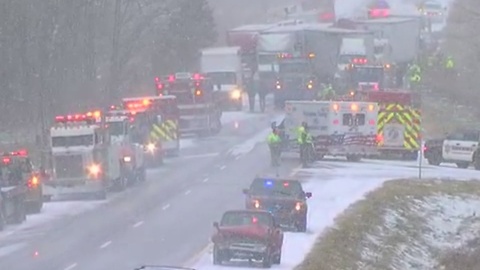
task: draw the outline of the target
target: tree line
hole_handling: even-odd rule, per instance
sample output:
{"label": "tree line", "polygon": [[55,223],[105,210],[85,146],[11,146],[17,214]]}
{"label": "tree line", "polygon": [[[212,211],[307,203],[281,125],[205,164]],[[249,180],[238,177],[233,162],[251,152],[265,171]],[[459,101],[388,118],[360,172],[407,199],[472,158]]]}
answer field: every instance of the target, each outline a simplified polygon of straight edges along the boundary
{"label": "tree line", "polygon": [[199,49],[213,44],[216,39],[215,25],[211,9],[206,0],[67,0],[2,0],[0,7],[0,133],[20,127],[39,127],[44,118],[43,126],[48,126],[49,120],[56,114],[66,113],[84,110],[93,106],[107,105],[117,101],[119,97],[141,94],[153,94],[154,89],[153,82],[155,75],[182,70],[187,70],[196,64]]}

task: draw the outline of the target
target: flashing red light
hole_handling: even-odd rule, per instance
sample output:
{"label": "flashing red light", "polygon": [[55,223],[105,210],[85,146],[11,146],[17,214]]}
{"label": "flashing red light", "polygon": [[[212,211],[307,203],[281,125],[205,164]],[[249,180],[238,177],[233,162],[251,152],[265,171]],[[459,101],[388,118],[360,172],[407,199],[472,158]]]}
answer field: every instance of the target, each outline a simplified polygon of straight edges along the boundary
{"label": "flashing red light", "polygon": [[375,125],[376,121],[372,119],[370,120],[369,121],[369,125]]}
{"label": "flashing red light", "polygon": [[6,164],[10,163],[11,159],[10,161],[10,158],[6,157],[4,157],[2,161],[3,161],[4,164]]}
{"label": "flashing red light", "polygon": [[379,18],[388,17],[389,15],[389,10],[387,9],[373,9],[371,10],[370,11],[370,16],[374,18]]}
{"label": "flashing red light", "polygon": [[375,85],[374,83],[373,89],[374,91],[378,91],[379,90],[379,86],[377,82]]}
{"label": "flashing red light", "polygon": [[320,15],[320,21],[324,22],[333,20],[334,18],[334,14],[329,12],[325,12]]}
{"label": "flashing red light", "polygon": [[339,121],[340,120],[337,119],[333,120],[333,124],[336,125],[340,124],[339,123]]}
{"label": "flashing red light", "polygon": [[255,224],[259,221],[258,220],[256,217],[252,217],[252,223]]}
{"label": "flashing red light", "polygon": [[155,80],[157,83],[160,82],[160,78],[159,77],[155,77]]}
{"label": "flashing red light", "polygon": [[202,78],[202,76],[200,74],[196,73],[193,75],[193,79],[196,80],[201,80]]}
{"label": "flashing red light", "polygon": [[367,63],[367,59],[365,58],[354,58],[353,61],[354,64],[365,64]]}
{"label": "flashing red light", "polygon": [[376,139],[378,143],[382,143],[383,141],[383,136],[380,134],[378,134],[376,138]]}
{"label": "flashing red light", "polygon": [[283,185],[284,187],[288,187],[289,185],[289,183],[288,182],[284,182]]}
{"label": "flashing red light", "polygon": [[162,90],[163,88],[163,84],[157,82],[157,88],[158,90]]}
{"label": "flashing red light", "polygon": [[169,75],[168,80],[168,81],[172,83],[173,82],[175,82],[175,76],[173,75]]}

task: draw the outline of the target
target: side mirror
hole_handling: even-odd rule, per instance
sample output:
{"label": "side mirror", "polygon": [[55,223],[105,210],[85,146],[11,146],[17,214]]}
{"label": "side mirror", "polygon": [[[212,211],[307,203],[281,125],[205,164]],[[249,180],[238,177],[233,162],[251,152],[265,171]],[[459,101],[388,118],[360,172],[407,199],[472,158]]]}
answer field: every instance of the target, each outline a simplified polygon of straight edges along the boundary
{"label": "side mirror", "polygon": [[214,227],[218,229],[219,227],[219,223],[218,222],[214,222],[213,224],[213,228]]}
{"label": "side mirror", "polygon": [[242,190],[243,194],[248,195],[249,191],[249,189],[244,189]]}
{"label": "side mirror", "polygon": [[312,193],[310,192],[306,192],[305,195],[306,198],[311,198],[312,197]]}

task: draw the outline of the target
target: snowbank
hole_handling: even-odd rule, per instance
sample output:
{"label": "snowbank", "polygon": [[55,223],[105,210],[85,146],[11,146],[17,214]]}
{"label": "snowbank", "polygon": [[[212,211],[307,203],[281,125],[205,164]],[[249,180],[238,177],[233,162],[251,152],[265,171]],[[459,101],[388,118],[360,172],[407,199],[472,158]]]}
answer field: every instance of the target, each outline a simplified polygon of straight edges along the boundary
{"label": "snowbank", "polygon": [[[344,269],[393,269],[397,270],[418,269],[442,269],[442,263],[451,250],[462,248],[480,236],[480,219],[477,214],[480,210],[480,181],[419,180],[395,180],[387,183],[381,188],[368,195],[366,200],[357,203],[349,208],[337,221],[337,226],[329,229],[323,234],[315,248],[299,268],[303,270]],[[477,269],[456,265],[457,269]]]}

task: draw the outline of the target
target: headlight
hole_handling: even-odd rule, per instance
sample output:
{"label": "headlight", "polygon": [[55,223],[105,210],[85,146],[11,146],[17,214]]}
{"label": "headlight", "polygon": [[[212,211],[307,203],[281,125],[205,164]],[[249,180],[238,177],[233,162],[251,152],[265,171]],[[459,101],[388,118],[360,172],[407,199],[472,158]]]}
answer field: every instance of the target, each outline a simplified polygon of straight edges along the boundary
{"label": "headlight", "polygon": [[129,156],[125,156],[123,159],[123,161],[129,163],[127,162],[131,162],[131,157]]}
{"label": "headlight", "polygon": [[258,200],[254,200],[253,203],[254,208],[258,209],[259,207],[260,209],[260,202]]}
{"label": "headlight", "polygon": [[89,173],[91,174],[89,175],[95,176],[95,177],[99,175],[101,171],[100,165],[96,164],[93,164],[87,168]]}
{"label": "headlight", "polygon": [[237,89],[236,89],[232,91],[230,95],[231,98],[234,99],[240,99],[242,95],[241,91]]}
{"label": "headlight", "polygon": [[151,143],[149,143],[149,145],[148,143],[146,147],[147,151],[148,151],[152,153],[156,150],[156,148],[155,144]]}
{"label": "headlight", "polygon": [[297,202],[295,206],[295,210],[300,211],[302,209],[303,205],[303,203],[299,202]]}

